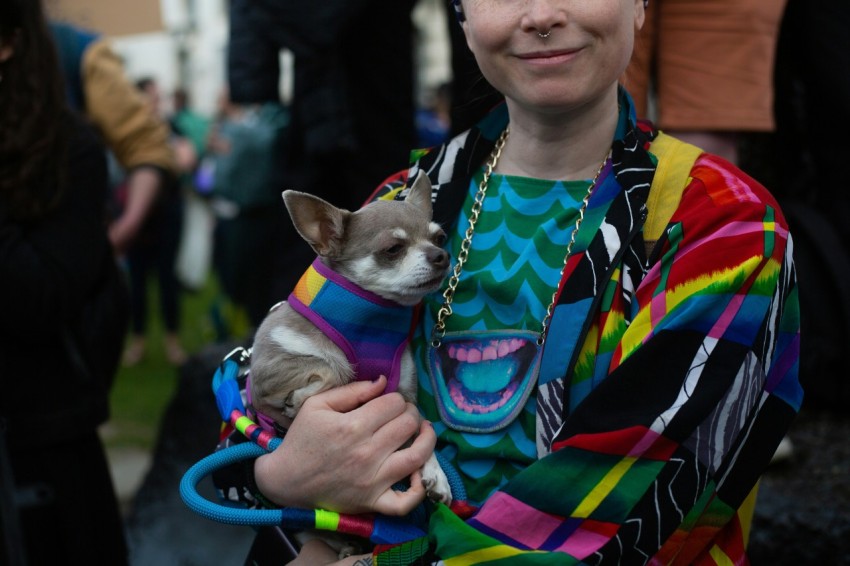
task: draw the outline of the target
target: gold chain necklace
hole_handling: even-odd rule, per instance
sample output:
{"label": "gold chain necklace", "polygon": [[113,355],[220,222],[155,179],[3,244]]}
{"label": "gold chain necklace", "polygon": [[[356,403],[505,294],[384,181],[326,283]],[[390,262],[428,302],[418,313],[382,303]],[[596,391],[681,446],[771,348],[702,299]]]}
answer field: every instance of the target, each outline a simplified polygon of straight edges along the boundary
{"label": "gold chain necklace", "polygon": [[[509,125],[499,137],[485,167],[481,182],[473,201],[468,223],[456,262],[443,295],[444,301],[437,314],[437,320],[432,331],[431,345],[434,349],[440,347],[442,339],[446,332],[446,321],[452,313],[452,303],[456,288],[464,265],[467,260],[475,227],[482,209],[488,186],[488,182],[499,160],[509,134]],[[541,347],[545,341],[550,321],[553,315],[559,287],[578,232],[584,219],[589,199],[599,179],[600,175],[611,155],[610,148],[605,158],[600,165],[583,198],[578,217],[574,226],[559,275],[558,282],[541,324],[542,328],[536,343]]]}

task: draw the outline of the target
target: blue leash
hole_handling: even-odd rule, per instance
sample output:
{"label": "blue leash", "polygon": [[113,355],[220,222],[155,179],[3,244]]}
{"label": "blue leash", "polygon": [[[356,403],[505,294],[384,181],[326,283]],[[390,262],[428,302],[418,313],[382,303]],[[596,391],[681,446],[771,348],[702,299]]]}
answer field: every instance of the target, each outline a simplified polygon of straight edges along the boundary
{"label": "blue leash", "polygon": [[[418,525],[424,518],[424,504],[407,517],[392,517],[381,515],[349,515],[320,510],[301,509],[289,507],[276,509],[250,509],[209,501],[199,494],[197,486],[208,476],[219,470],[242,461],[254,459],[277,448],[283,440],[268,433],[247,417],[237,379],[250,356],[250,351],[238,347],[226,357],[214,374],[212,385],[219,411],[224,421],[231,424],[251,441],[238,444],[219,450],[197,462],[184,475],[180,483],[180,494],[185,504],[199,515],[221,523],[246,526],[270,526],[279,525],[292,530],[317,529],[342,532],[367,538],[375,544],[395,544],[423,536],[426,532]],[[466,501],[466,492],[458,472],[443,456],[437,453],[437,458],[447,477],[454,501]]]}

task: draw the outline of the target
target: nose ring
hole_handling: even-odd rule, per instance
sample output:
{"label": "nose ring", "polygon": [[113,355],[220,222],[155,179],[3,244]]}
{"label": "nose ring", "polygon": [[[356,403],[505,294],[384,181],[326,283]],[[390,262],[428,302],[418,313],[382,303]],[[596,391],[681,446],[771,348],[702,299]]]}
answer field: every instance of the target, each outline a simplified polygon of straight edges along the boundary
{"label": "nose ring", "polygon": [[540,38],[545,39],[549,37],[551,33],[551,29],[549,29],[545,34],[543,33],[538,32],[537,34]]}

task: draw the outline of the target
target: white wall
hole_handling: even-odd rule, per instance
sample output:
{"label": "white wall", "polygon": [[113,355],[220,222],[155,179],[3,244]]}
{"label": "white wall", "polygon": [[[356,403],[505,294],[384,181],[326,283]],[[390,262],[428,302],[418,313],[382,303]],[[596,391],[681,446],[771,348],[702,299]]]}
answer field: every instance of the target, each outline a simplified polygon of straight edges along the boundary
{"label": "white wall", "polygon": [[197,9],[195,31],[190,37],[189,46],[191,64],[186,78],[191,101],[197,111],[207,114],[214,114],[218,98],[226,84],[226,68],[227,46],[229,30],[225,0],[196,0],[194,3]]}
{"label": "white wall", "polygon": [[178,69],[175,46],[172,38],[166,33],[151,33],[116,37],[111,37],[110,42],[117,53],[123,58],[127,75],[133,80],[148,76],[155,78],[159,85],[164,98],[178,85]]}
{"label": "white wall", "polygon": [[451,80],[451,69],[449,40],[446,18],[446,12],[447,0],[419,0],[412,15],[414,25],[418,28],[420,41],[416,54],[416,62],[418,73],[419,103],[424,102],[423,97],[431,90],[441,84]]}
{"label": "white wall", "polygon": [[[128,75],[133,81],[146,75],[156,79],[162,92],[165,109],[170,109],[170,96],[181,83],[181,72],[183,84],[188,90],[193,108],[204,114],[211,115],[215,112],[217,100],[225,81],[226,49],[228,31],[225,4],[224,0],[198,0],[194,2],[195,13],[191,15],[187,0],[160,0],[165,31],[160,33],[129,35],[111,38],[114,48],[124,59]],[[179,54],[181,45],[185,48],[188,59],[186,69],[181,71]]]}

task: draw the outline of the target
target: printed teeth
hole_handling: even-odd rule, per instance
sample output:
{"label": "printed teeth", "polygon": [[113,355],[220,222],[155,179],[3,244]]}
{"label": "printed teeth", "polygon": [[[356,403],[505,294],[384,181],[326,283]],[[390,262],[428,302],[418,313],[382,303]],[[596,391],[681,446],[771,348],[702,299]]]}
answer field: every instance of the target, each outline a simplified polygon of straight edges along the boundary
{"label": "printed teeth", "polygon": [[450,345],[448,348],[448,354],[449,358],[462,362],[469,363],[476,363],[504,358],[522,348],[526,343],[526,341],[518,338],[498,340],[492,340],[485,345],[477,347],[473,346],[468,346]]}

